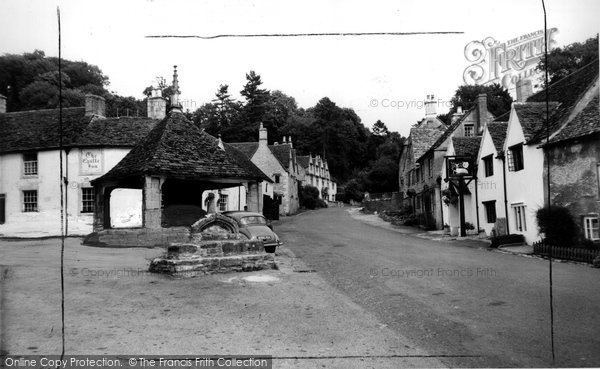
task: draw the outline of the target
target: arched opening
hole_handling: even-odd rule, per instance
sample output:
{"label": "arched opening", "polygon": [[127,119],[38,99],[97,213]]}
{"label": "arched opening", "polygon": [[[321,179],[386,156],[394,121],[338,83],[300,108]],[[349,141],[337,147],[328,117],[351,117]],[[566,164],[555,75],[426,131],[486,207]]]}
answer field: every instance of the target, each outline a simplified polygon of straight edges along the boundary
{"label": "arched opening", "polygon": [[111,228],[125,228],[142,227],[142,205],[143,201],[141,189],[134,189],[116,188],[110,192],[110,224]]}

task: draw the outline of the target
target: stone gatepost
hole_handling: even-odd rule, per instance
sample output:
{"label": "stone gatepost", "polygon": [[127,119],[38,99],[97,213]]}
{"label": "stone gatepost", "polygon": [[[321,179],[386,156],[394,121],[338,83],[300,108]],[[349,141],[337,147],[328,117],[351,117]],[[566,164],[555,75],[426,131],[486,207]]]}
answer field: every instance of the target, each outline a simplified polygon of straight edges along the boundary
{"label": "stone gatepost", "polygon": [[143,224],[144,228],[152,228],[154,229],[161,228],[162,213],[161,208],[161,189],[162,179],[157,177],[144,176],[143,199]]}
{"label": "stone gatepost", "polygon": [[216,212],[216,204],[214,192],[213,194],[212,192],[207,195],[207,203],[208,201],[207,209],[207,213],[210,214],[215,214]]}
{"label": "stone gatepost", "polygon": [[262,212],[261,204],[262,200],[260,192],[260,187],[257,182],[249,182],[248,184],[247,211],[254,212]]}
{"label": "stone gatepost", "polygon": [[96,232],[101,230],[105,228],[105,186],[96,185],[94,186],[95,198],[94,210],[93,221],[93,231]]}

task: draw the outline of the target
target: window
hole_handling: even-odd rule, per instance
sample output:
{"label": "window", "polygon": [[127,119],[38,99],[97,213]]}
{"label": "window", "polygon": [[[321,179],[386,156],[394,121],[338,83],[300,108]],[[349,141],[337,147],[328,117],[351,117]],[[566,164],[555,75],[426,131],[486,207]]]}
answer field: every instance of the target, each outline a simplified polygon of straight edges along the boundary
{"label": "window", "polygon": [[37,153],[27,153],[23,154],[23,174],[26,175],[37,175],[38,173],[38,166]]}
{"label": "window", "polygon": [[585,217],[583,218],[584,222],[584,228],[585,238],[592,240],[600,240],[599,222],[599,218],[597,217]]}
{"label": "window", "polygon": [[276,183],[280,183],[280,176],[279,174],[275,174],[274,177],[275,184]]}
{"label": "window", "polygon": [[514,213],[515,225],[515,229],[522,232],[527,230],[526,225],[526,220],[525,213],[526,207],[523,205],[514,205],[512,206]]}
{"label": "window", "polygon": [[84,213],[93,213],[94,211],[95,197],[95,193],[93,188],[91,187],[85,187],[83,188],[82,189],[82,195],[81,193],[82,205],[81,212]]}
{"label": "window", "polygon": [[25,190],[27,191],[23,191],[23,212],[37,212],[38,210],[38,202],[37,204],[38,198],[38,194],[37,190]]}
{"label": "window", "polygon": [[496,201],[485,201],[487,202],[483,202],[483,204],[485,208],[487,219],[487,223],[495,223],[496,221],[496,210],[495,205]]}
{"label": "window", "polygon": [[519,171],[524,169],[523,156],[523,144],[519,144],[514,146],[510,147],[507,153],[508,161],[508,167],[509,171]]}
{"label": "window", "polygon": [[222,194],[221,194],[217,202],[218,209],[220,212],[224,212],[228,210],[227,208],[228,202],[228,195]]}
{"label": "window", "polygon": [[485,177],[488,177],[493,175],[493,155],[490,155],[483,158],[482,157],[483,164],[484,162]]}
{"label": "window", "polygon": [[474,126],[471,124],[465,124],[464,127],[464,136],[467,137],[472,137],[474,134]]}

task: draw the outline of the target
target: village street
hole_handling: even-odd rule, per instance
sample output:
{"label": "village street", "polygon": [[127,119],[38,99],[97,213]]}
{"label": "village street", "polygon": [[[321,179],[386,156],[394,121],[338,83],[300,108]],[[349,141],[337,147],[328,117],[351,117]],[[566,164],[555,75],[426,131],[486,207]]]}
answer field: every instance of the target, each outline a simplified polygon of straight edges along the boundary
{"label": "village street", "polygon": [[[147,272],[150,260],[163,252],[161,248],[110,248],[82,246],[79,238],[67,238],[65,253],[66,354],[173,355],[273,355],[273,368],[349,368],[550,366],[547,261],[539,259],[490,251],[472,244],[426,240],[415,236],[414,228],[390,229],[360,220],[356,208],[345,207],[305,212],[276,221],[275,228],[285,243],[277,252],[278,270],[204,275],[188,279],[176,279]],[[60,243],[58,239],[0,240],[0,352],[14,354],[50,354],[60,352]],[[554,263],[554,280],[556,353],[558,366],[597,366],[600,362],[599,340],[600,270],[573,263]]]}
{"label": "village street", "polygon": [[[475,367],[532,366],[550,366],[550,333],[548,273],[548,261],[539,259],[497,252],[453,242],[432,241],[363,223],[351,217],[348,208],[331,208],[302,214],[288,218],[277,229],[289,248],[311,268],[388,327],[411,340],[432,355],[472,355],[477,357],[441,358],[446,365]],[[554,263],[554,287],[556,366],[600,366],[600,316],[597,311],[600,304],[600,270],[571,263]]]}

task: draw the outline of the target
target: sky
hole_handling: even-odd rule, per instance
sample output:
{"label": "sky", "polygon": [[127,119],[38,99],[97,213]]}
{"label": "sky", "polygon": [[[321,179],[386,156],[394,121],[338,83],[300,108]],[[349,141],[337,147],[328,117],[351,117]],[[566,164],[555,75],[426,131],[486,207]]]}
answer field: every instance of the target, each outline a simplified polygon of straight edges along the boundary
{"label": "sky", "polygon": [[[463,53],[468,42],[490,37],[503,42],[544,28],[541,0],[515,0],[493,1],[484,0],[372,1],[240,1],[135,0],[127,1],[95,1],[1,0],[0,5],[0,54],[30,52],[38,48],[50,56],[58,56],[56,8],[60,7],[62,26],[62,56],[70,60],[82,60],[100,67],[110,80],[109,89],[121,95],[142,98],[142,90],[155,82],[157,75],[172,80],[173,65],[177,65],[184,108],[192,110],[211,100],[220,84],[228,84],[233,96],[239,98],[247,72],[254,69],[262,78],[264,87],[271,90],[280,90],[296,99],[300,107],[309,108],[326,96],[340,106],[354,109],[368,128],[380,118],[391,130],[407,135],[411,125],[424,116],[423,101],[426,95],[435,95],[438,113],[446,113],[455,90],[463,83],[463,72],[470,64]],[[593,37],[599,32],[600,0],[546,0],[548,26],[557,28],[554,46],[561,46]],[[341,36],[274,38],[221,38],[208,40],[198,39],[146,38],[150,35],[198,35],[284,33],[340,33],[344,32],[462,32],[458,34],[388,36]]]}

